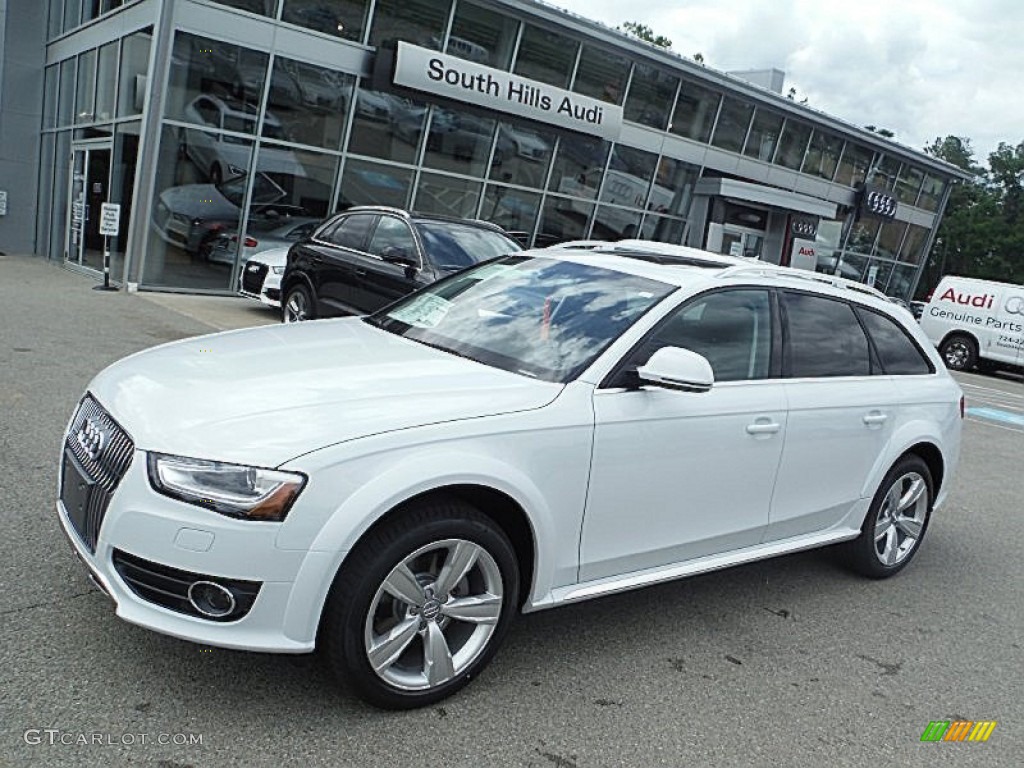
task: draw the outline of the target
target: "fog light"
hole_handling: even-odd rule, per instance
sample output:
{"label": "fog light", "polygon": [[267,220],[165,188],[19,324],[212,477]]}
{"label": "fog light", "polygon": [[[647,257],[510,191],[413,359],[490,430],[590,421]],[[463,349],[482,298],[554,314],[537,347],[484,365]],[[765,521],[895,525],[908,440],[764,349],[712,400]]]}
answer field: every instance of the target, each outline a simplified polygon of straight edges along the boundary
{"label": "fog light", "polygon": [[188,590],[189,601],[193,608],[203,615],[213,618],[222,618],[232,613],[236,606],[234,595],[226,588],[219,584],[208,581],[198,581],[191,584]]}

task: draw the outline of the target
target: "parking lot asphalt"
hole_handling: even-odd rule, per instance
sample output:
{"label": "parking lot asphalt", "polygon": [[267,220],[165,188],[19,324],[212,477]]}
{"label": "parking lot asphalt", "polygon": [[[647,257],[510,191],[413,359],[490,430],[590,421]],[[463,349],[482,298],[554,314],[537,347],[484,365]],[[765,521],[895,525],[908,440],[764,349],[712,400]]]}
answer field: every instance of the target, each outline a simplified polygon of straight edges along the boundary
{"label": "parking lot asphalt", "polygon": [[[894,580],[870,582],[841,569],[827,550],[790,556],[529,616],[518,620],[494,663],[462,693],[432,708],[397,714],[370,709],[331,680],[314,657],[280,657],[203,648],[128,625],[115,617],[107,599],[89,586],[54,517],[57,462],[64,425],[93,374],[123,355],[166,341],[243,323],[248,307],[212,325],[199,319],[204,309],[138,295],[94,293],[91,280],[28,258],[0,257],[0,579],[0,766],[378,766],[529,766],[561,768],[592,766],[1020,766],[1024,752],[1024,513],[1024,430],[975,410],[967,415],[961,464],[948,504],[936,514],[916,561]],[[1020,377],[960,375],[971,407],[1024,415],[1024,384]],[[921,743],[921,735],[931,720],[996,720],[988,743]]]}

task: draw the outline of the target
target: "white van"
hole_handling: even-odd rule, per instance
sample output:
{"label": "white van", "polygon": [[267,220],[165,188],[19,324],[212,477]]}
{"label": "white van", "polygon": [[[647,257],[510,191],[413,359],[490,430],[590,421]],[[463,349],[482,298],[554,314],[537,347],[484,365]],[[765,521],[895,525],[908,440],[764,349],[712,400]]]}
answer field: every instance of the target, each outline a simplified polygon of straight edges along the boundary
{"label": "white van", "polygon": [[932,343],[936,345],[947,367],[954,370],[970,370],[980,363],[995,367],[1018,368],[1024,367],[1024,286],[956,276],[944,276],[932,294],[922,313],[920,324]]}

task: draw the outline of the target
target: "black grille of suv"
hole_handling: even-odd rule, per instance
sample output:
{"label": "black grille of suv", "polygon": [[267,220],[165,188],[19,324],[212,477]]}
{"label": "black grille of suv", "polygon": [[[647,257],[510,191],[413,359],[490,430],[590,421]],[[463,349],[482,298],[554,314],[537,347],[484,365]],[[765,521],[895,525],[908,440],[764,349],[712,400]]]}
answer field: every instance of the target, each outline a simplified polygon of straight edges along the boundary
{"label": "black grille of suv", "polygon": [[[129,588],[142,599],[180,613],[216,621],[232,621],[240,619],[249,612],[260,590],[261,582],[236,580],[189,572],[167,566],[115,549],[113,553],[113,563],[119,575]],[[215,617],[202,614],[194,608],[189,598],[189,588],[197,582],[210,582],[218,584],[229,590],[236,601],[233,609],[228,615]]]}
{"label": "black grille of suv", "polygon": [[112,495],[129,467],[134,451],[134,444],[127,433],[90,394],[81,403],[66,438],[62,468],[62,496],[72,525],[90,552],[95,551],[100,529]]}
{"label": "black grille of suv", "polygon": [[[261,264],[254,262],[248,262],[243,270],[242,282],[243,290],[249,293],[260,294],[268,269],[267,265]],[[252,267],[256,267],[255,271]]]}

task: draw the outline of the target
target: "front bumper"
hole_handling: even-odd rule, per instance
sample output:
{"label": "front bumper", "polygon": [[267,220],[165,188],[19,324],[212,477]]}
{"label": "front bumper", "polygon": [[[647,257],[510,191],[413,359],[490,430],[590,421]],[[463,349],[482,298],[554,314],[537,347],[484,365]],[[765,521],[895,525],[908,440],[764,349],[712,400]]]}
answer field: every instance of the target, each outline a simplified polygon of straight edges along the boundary
{"label": "front bumper", "polygon": [[[275,542],[282,524],[237,520],[157,494],[148,484],[145,452],[138,450],[110,502],[100,528],[94,553],[90,551],[76,530],[60,498],[56,503],[58,520],[76,556],[84,564],[92,581],[115,603],[117,616],[134,624],[181,639],[230,649],[287,653],[312,652],[321,608],[338,562],[327,553],[279,549]],[[259,583],[258,593],[247,613],[237,620],[218,621],[178,612],[144,598],[128,584],[114,563],[117,551],[180,571],[223,579]]]}
{"label": "front bumper", "polygon": [[259,293],[246,289],[244,285],[243,274],[239,274],[239,285],[238,294],[244,297],[258,300],[265,305],[274,308],[280,308],[281,291],[280,291],[282,275],[274,273],[273,268],[268,268],[268,271],[264,279],[261,287]]}

